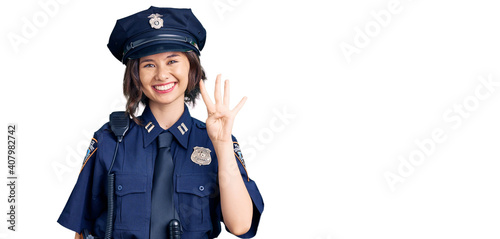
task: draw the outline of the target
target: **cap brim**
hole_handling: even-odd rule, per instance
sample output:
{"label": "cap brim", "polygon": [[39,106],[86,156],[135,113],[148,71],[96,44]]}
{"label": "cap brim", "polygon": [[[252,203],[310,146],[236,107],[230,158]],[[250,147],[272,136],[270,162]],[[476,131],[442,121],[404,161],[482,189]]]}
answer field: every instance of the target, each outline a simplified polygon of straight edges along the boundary
{"label": "cap brim", "polygon": [[170,42],[168,43],[160,43],[148,46],[141,48],[131,50],[124,59],[125,60],[132,59],[136,59],[147,56],[165,52],[183,52],[194,51],[198,54],[200,53],[199,52],[195,47],[188,44],[180,44],[176,42],[174,43]]}

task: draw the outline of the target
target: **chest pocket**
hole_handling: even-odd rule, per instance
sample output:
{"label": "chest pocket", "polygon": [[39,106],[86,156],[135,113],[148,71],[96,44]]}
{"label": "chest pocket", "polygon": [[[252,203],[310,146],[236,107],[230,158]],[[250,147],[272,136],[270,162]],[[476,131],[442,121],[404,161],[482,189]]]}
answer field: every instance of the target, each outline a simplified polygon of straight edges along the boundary
{"label": "chest pocket", "polygon": [[218,193],[218,186],[216,183],[216,175],[211,176],[208,174],[186,174],[177,176],[176,191],[178,195],[178,204],[177,206],[182,226],[186,231],[208,231],[212,229],[211,218],[211,206],[215,208],[214,203],[219,201],[214,199],[219,196]]}
{"label": "chest pocket", "polygon": [[115,229],[132,231],[137,230],[143,230],[143,227],[147,225],[146,194],[147,177],[145,175],[131,174],[116,174],[115,178],[116,208]]}

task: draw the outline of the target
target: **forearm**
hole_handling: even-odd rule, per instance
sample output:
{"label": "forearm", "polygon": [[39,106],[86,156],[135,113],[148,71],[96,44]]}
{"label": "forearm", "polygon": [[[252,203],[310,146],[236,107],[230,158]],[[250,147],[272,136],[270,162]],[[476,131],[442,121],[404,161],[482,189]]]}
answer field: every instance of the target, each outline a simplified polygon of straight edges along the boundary
{"label": "forearm", "polygon": [[252,202],[240,173],[234,154],[232,140],[230,141],[215,143],[214,148],[217,155],[219,168],[218,173],[220,192],[221,204],[221,208],[225,224],[232,233],[236,235],[240,235],[246,233],[250,228],[252,220],[253,210]]}

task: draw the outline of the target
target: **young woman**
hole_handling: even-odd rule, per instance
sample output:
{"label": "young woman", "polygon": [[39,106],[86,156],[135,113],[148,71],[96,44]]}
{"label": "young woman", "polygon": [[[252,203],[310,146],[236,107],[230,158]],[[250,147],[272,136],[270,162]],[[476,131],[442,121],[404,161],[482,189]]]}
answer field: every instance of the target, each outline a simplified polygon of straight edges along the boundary
{"label": "young woman", "polygon": [[[116,151],[117,139],[108,123],[95,133],[85,159],[76,185],[58,221],[62,225],[76,232],[75,238],[82,238],[82,231],[88,231],[95,237],[104,238],[110,218],[108,214],[107,173],[115,174],[112,224],[112,238],[164,238],[178,232],[168,228],[174,222],[178,222],[182,231],[181,238],[214,238],[219,236],[222,221],[228,230],[235,235],[246,238],[255,236],[264,204],[256,184],[248,177],[240,147],[231,133],[235,117],[246,101],[246,96],[231,110],[229,106],[229,81],[225,80],[223,94],[221,90],[221,76],[217,75],[213,102],[204,87],[205,74],[199,60],[199,54],[204,45],[206,37],[205,29],[189,9],[158,8],[152,7],[117,21],[110,38],[108,47],[115,57],[126,65],[123,88],[127,101],[126,111],[130,116],[130,125]],[[208,117],[204,123],[190,116],[186,103],[194,103],[200,92],[207,109]],[[140,117],[135,114],[140,104],[146,106]]]}

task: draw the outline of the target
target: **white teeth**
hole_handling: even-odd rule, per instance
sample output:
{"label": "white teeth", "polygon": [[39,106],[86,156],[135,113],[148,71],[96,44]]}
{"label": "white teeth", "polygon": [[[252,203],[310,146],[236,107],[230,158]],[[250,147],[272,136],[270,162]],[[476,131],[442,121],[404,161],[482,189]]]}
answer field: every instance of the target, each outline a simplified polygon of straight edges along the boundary
{"label": "white teeth", "polygon": [[170,83],[170,84],[158,86],[154,86],[155,88],[156,89],[161,91],[165,91],[170,89],[176,84],[174,83]]}

